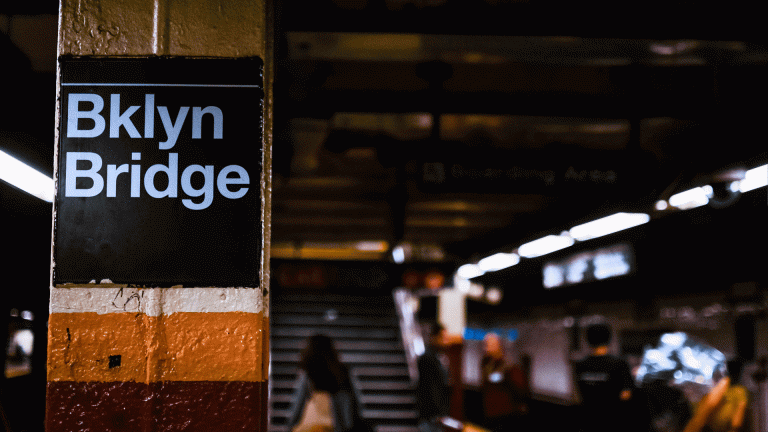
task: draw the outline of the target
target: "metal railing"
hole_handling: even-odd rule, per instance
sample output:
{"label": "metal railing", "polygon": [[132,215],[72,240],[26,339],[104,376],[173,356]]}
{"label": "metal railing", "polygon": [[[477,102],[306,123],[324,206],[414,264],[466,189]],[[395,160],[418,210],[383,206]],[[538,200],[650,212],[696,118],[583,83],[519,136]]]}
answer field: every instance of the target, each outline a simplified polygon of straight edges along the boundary
{"label": "metal railing", "polygon": [[418,298],[409,290],[405,288],[397,288],[393,291],[393,295],[399,321],[399,325],[404,346],[405,354],[410,378],[412,383],[418,382],[418,373],[417,360],[420,355],[424,353],[425,346],[420,327],[417,321],[415,307]]}

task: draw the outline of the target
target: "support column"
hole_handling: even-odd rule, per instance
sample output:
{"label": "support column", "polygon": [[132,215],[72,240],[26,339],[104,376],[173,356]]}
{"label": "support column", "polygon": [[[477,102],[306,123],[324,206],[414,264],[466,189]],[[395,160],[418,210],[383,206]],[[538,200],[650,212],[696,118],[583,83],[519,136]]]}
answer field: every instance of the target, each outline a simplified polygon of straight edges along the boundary
{"label": "support column", "polygon": [[266,0],[190,0],[61,0],[59,18],[56,160],[57,195],[54,202],[46,406],[46,432],[93,430],[106,431],[266,431],[268,419],[269,314],[268,309],[270,213],[271,199],[272,77],[271,12]]}

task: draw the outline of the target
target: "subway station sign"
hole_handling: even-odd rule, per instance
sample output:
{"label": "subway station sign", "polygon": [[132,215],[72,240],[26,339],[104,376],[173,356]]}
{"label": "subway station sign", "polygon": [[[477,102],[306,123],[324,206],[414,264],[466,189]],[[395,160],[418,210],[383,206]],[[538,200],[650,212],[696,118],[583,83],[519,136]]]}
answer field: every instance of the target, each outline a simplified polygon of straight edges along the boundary
{"label": "subway station sign", "polygon": [[60,60],[59,141],[57,155],[57,191],[54,220],[54,284],[100,282],[143,284],[147,286],[258,286],[262,228],[261,209],[263,66],[259,58],[231,59],[156,58],[152,59],[91,59],[73,58]]}

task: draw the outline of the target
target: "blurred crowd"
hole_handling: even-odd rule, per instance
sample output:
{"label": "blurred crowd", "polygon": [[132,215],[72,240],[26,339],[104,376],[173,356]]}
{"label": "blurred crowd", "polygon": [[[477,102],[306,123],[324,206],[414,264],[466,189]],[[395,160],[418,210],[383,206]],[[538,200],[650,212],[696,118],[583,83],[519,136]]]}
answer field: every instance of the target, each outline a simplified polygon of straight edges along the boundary
{"label": "blurred crowd", "polygon": [[[611,328],[603,324],[594,324],[587,329],[586,336],[590,350],[589,355],[573,363],[573,378],[580,402],[567,422],[573,432],[631,431],[644,432],[750,432],[749,392],[739,384],[741,363],[735,360],[728,363],[727,373],[717,376],[706,393],[695,402],[670,381],[655,379],[637,383],[636,377],[625,360],[610,353]],[[533,401],[527,377],[521,366],[506,359],[502,337],[495,333],[487,333],[483,341],[481,400],[483,418],[474,423],[462,423],[451,417],[450,363],[445,354],[446,348],[457,344],[457,337],[449,334],[439,323],[427,324],[425,352],[417,359],[419,377],[416,387],[419,432],[467,431],[527,431],[540,430],[541,413],[532,413]],[[309,338],[301,356],[300,366],[302,374],[298,406],[289,424],[292,432],[372,432],[374,428],[362,417],[358,395],[350,379],[348,370],[341,362],[330,338],[319,334]]]}

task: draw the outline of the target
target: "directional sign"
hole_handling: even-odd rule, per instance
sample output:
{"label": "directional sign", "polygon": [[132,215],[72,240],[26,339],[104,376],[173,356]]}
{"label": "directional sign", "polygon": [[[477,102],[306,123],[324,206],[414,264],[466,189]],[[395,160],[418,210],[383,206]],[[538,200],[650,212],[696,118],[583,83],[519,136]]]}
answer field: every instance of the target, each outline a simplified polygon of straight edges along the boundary
{"label": "directional sign", "polygon": [[93,59],[71,58],[60,60],[60,102],[54,228],[54,284],[109,281],[157,286],[258,286],[262,228],[261,208],[263,65],[259,58],[237,59]]}

